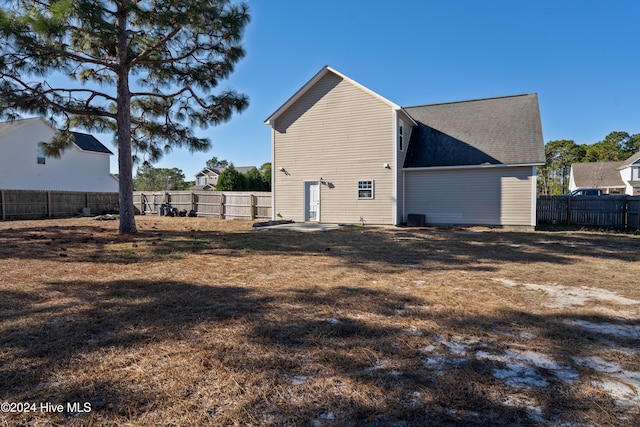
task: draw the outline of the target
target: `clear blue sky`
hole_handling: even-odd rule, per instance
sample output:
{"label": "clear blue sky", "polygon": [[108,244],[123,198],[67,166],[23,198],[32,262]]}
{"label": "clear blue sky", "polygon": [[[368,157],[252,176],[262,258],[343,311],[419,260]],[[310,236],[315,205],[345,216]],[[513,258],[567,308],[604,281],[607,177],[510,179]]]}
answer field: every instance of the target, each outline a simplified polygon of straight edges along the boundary
{"label": "clear blue sky", "polygon": [[[525,1],[503,0],[407,0],[394,2],[374,0],[248,0],[252,18],[245,35],[246,57],[238,64],[235,72],[221,87],[234,89],[249,95],[250,107],[229,122],[197,133],[212,140],[210,152],[192,154],[185,150],[174,150],[155,167],[179,167],[190,181],[212,156],[232,162],[237,166],[260,165],[271,160],[271,133],[263,121],[325,65],[329,65],[397,104],[410,106],[536,92],[539,98],[544,140],[571,139],[580,144],[597,142],[614,130],[640,133],[640,0],[587,1],[581,0],[545,0]],[[113,155],[112,172],[117,171],[117,159]],[[110,139],[100,138],[111,148]]]}

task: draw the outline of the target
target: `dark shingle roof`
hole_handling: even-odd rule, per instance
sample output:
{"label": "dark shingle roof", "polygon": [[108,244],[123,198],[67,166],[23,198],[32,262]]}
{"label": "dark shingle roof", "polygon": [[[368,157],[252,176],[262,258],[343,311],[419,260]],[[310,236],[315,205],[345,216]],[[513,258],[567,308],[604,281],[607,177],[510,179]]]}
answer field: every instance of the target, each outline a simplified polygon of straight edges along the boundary
{"label": "dark shingle roof", "polygon": [[541,164],[545,162],[544,147],[537,94],[522,95],[411,107],[404,107],[405,111],[418,123],[418,127],[413,130],[404,166],[408,168],[417,167],[452,166],[490,164]]}
{"label": "dark shingle roof", "polygon": [[74,136],[74,141],[77,146],[81,149],[85,151],[91,151],[95,152],[113,154],[113,153],[92,135],[76,132],[71,132]]}

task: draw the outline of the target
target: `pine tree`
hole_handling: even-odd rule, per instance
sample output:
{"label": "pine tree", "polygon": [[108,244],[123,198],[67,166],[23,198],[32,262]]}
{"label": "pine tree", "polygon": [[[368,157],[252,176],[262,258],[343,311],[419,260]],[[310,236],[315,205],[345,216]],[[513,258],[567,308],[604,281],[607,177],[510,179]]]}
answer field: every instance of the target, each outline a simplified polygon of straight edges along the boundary
{"label": "pine tree", "polygon": [[44,116],[62,130],[57,138],[41,146],[47,155],[60,156],[72,143],[67,130],[77,127],[99,132],[113,132],[118,149],[120,189],[120,233],[136,233],[134,213],[132,170],[135,156],[150,162],[156,161],[173,147],[185,147],[193,151],[207,151],[210,147],[210,141],[195,136],[192,128],[216,125],[229,120],[233,113],[243,111],[248,105],[248,98],[231,90],[213,94],[219,83],[233,72],[235,64],[245,55],[240,41],[249,19],[248,8],[244,3],[234,4],[227,0],[8,0],[0,6],[0,32],[4,40],[0,50],[0,117],[14,119],[23,114]]}

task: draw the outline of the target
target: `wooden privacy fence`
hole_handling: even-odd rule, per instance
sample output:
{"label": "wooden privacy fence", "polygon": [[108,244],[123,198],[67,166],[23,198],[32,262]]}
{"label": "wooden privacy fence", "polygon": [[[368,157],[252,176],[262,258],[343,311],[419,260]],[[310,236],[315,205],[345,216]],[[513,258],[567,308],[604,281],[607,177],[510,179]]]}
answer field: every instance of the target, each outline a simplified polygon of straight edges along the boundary
{"label": "wooden privacy fence", "polygon": [[215,217],[225,219],[271,219],[271,192],[251,192],[189,191],[172,191],[168,192],[134,192],[134,205],[140,209],[141,213],[150,214],[163,214],[166,208],[175,208],[179,211],[195,211],[198,216]]}
{"label": "wooden privacy fence", "polygon": [[623,228],[640,229],[640,196],[614,195],[604,196],[582,196],[578,197],[558,196],[539,196],[537,200],[537,224],[559,224],[593,226],[622,229]]}
{"label": "wooden privacy fence", "polygon": [[7,190],[0,190],[0,219],[5,220],[30,219],[61,218],[74,216],[88,208],[90,213],[97,214],[117,208],[119,203],[118,193],[105,193],[58,191]]}

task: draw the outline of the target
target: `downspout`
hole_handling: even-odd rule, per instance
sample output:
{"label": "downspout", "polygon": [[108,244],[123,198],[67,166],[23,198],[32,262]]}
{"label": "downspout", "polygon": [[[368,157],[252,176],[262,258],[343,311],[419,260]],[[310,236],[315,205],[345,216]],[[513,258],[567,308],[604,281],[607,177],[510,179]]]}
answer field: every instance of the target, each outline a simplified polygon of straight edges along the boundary
{"label": "downspout", "polygon": [[531,224],[534,228],[537,224],[537,166],[532,166],[532,201]]}
{"label": "downspout", "polygon": [[272,160],[271,175],[271,201],[272,215],[271,217],[272,221],[276,221],[276,216],[275,195],[276,189],[275,180],[276,182],[275,173],[276,170],[275,165],[275,121],[273,121],[271,125],[271,156]]}
{"label": "downspout", "polygon": [[393,129],[392,144],[394,156],[393,157],[393,163],[394,167],[392,173],[393,171],[393,201],[394,199],[393,206],[392,219],[393,225],[398,225],[397,217],[398,207],[398,185],[397,181],[398,165],[398,114],[397,110],[394,110],[393,119],[394,120]]}
{"label": "downspout", "polygon": [[403,221],[406,217],[406,189],[405,191],[406,185],[406,172],[403,168],[402,173],[402,186],[403,184],[402,191],[403,196],[402,213],[402,219]]}

